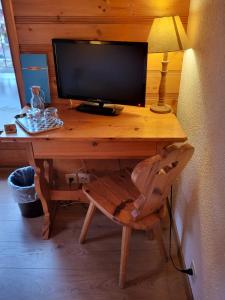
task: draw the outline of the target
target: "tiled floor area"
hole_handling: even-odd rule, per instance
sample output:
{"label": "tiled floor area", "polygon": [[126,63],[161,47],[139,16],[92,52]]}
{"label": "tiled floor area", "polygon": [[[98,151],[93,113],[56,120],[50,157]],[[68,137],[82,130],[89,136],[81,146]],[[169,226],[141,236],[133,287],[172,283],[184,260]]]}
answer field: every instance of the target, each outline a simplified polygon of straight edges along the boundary
{"label": "tiled floor area", "polygon": [[[159,251],[158,245],[155,240],[148,240],[143,232],[133,232],[128,263],[128,280],[127,289],[121,290],[118,286],[118,279],[120,252],[121,228],[107,219],[100,213],[95,216],[88,237],[87,243],[79,246],[78,239],[87,208],[80,204],[58,208],[54,224],[52,239],[45,241],[41,239],[41,231],[42,217],[31,219],[22,218],[17,205],[13,200],[9,192],[6,180],[8,172],[0,170],[0,300],[38,300],[42,299],[51,300],[127,300],[146,300],[184,300],[188,299],[185,292],[184,275],[175,271],[170,262],[165,263]],[[168,234],[165,230],[165,237],[168,241]]]}

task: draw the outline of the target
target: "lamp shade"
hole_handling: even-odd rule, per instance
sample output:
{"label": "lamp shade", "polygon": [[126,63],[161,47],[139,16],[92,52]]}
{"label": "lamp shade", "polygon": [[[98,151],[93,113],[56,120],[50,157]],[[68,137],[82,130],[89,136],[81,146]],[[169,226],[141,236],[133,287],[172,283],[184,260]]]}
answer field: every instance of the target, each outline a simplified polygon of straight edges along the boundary
{"label": "lamp shade", "polygon": [[166,52],[184,50],[190,48],[187,36],[179,16],[171,16],[169,17],[165,17],[155,18],[152,25],[148,38],[148,52],[153,53],[164,53]]}

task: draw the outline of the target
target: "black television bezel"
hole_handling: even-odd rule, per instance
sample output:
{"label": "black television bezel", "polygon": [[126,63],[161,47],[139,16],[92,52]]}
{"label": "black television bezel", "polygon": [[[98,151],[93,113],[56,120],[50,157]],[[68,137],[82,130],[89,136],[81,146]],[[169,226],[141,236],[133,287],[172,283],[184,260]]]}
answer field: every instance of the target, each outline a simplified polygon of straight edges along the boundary
{"label": "black television bezel", "polygon": [[[116,104],[138,106],[144,107],[145,106],[146,98],[146,89],[147,69],[147,65],[148,43],[146,42],[141,42],[119,41],[112,41],[90,40],[83,40],[55,38],[52,41],[53,52],[55,68],[56,78],[58,97],[63,99],[82,100],[93,102],[98,102],[114,104]],[[61,83],[59,78],[59,74],[57,60],[56,48],[55,47],[56,43],[74,43],[95,44],[99,44],[126,45],[132,45],[137,44],[147,49],[146,50],[145,66],[143,70],[143,75],[142,79],[143,83],[143,93],[141,101],[140,100],[135,102],[135,99],[131,101],[131,100],[128,101],[124,99],[117,99],[109,101],[107,101],[107,99],[96,98],[92,97],[86,97],[78,95],[65,96],[62,94],[62,90]],[[126,103],[123,102],[126,101]]]}

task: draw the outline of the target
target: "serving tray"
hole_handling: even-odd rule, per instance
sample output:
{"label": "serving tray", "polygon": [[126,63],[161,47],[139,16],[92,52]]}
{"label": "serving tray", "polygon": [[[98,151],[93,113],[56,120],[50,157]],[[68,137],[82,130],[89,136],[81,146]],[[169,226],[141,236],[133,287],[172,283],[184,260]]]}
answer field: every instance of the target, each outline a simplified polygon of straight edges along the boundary
{"label": "serving tray", "polygon": [[62,120],[58,118],[52,117],[47,119],[43,117],[36,120],[32,118],[28,118],[25,112],[24,114],[16,115],[15,117],[16,121],[27,133],[32,134],[36,134],[52,130],[59,128],[61,128],[64,124]]}

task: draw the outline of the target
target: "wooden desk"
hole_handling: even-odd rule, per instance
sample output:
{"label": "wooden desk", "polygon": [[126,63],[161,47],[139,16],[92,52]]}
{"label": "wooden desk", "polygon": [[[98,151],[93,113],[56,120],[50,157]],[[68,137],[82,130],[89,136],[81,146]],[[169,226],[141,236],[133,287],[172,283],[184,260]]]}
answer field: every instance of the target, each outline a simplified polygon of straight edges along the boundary
{"label": "wooden desk", "polygon": [[52,183],[52,171],[53,159],[108,159],[143,158],[154,155],[160,151],[164,146],[176,142],[184,142],[187,138],[174,114],[167,114],[161,115],[150,112],[148,108],[141,108],[126,106],[122,114],[114,117],[93,115],[82,113],[62,105],[59,109],[59,116],[64,122],[65,127],[33,136],[27,134],[17,125],[17,133],[8,135],[4,133],[0,136],[0,142],[7,142],[26,143],[30,163],[35,169],[35,184],[38,195],[42,202],[44,213],[44,221],[42,234],[44,239],[49,238],[50,227],[51,223],[51,202],[59,200],[75,200],[80,198],[81,191],[61,191],[51,189]]}

